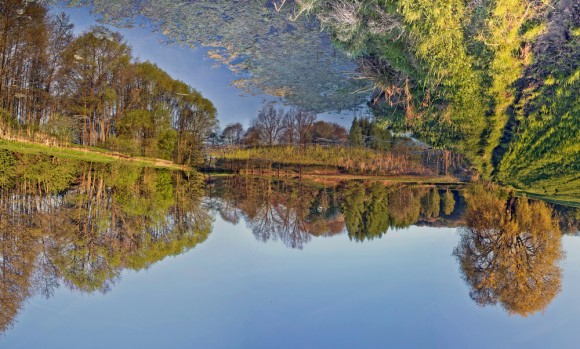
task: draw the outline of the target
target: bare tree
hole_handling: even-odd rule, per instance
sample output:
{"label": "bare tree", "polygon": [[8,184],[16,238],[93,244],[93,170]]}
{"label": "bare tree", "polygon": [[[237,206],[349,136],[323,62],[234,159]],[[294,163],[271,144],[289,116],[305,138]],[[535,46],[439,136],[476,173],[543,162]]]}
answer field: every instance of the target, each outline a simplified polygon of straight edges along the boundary
{"label": "bare tree", "polygon": [[269,146],[275,145],[284,128],[283,123],[283,111],[275,108],[272,104],[268,104],[259,111],[257,118],[252,121],[252,125],[259,133],[261,142]]}
{"label": "bare tree", "polygon": [[237,145],[241,143],[243,134],[244,134],[244,129],[241,123],[232,123],[227,125],[224,129],[222,133],[222,138],[226,145]]}
{"label": "bare tree", "polygon": [[301,145],[306,145],[312,141],[312,132],[314,123],[316,120],[316,114],[308,112],[302,110],[298,110],[294,112],[295,125],[296,129],[296,134],[298,138],[298,143]]}
{"label": "bare tree", "polygon": [[314,122],[316,121],[316,114],[311,113],[300,109],[290,109],[284,114],[283,121],[284,128],[281,137],[282,142],[292,145],[293,144],[297,144],[304,145],[312,142],[312,134]]}
{"label": "bare tree", "polygon": [[296,120],[294,117],[294,110],[289,110],[284,114],[283,123],[284,129],[281,135],[280,139],[282,143],[290,145],[294,145],[297,141],[296,128]]}

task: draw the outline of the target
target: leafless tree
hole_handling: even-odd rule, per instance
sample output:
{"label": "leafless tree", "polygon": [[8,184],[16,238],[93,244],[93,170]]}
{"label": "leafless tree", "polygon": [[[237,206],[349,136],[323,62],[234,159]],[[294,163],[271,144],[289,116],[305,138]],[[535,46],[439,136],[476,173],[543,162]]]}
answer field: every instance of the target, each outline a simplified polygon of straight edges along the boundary
{"label": "leafless tree", "polygon": [[237,145],[241,143],[244,132],[244,129],[241,123],[233,123],[227,125],[224,129],[222,133],[222,137],[226,145]]}
{"label": "leafless tree", "polygon": [[283,111],[275,108],[273,104],[268,104],[259,111],[257,118],[252,121],[252,125],[259,133],[261,142],[269,146],[277,144],[279,138],[284,128],[283,123]]}

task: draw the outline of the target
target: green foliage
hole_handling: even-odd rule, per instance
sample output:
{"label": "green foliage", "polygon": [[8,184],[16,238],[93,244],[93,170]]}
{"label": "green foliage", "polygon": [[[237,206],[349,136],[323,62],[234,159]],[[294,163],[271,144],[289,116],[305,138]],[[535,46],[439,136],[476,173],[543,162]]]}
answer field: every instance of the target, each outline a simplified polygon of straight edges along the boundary
{"label": "green foliage", "polygon": [[[137,156],[159,157],[185,164],[195,164],[201,156],[201,148],[207,132],[216,124],[216,110],[212,103],[190,86],[173,78],[154,64],[147,62],[134,62],[130,48],[120,34],[102,26],[95,26],[77,36],[73,35],[73,27],[66,15],[53,16],[49,14],[48,5],[42,2],[30,2],[22,0],[12,0],[2,6],[0,32],[2,71],[0,87],[0,137],[7,136],[20,140],[57,145],[80,144],[86,146],[103,147]],[[27,16],[20,16],[19,11],[27,12]]]}
{"label": "green foliage", "polygon": [[18,165],[17,174],[19,178],[33,187],[35,186],[47,193],[61,193],[71,186],[76,177],[78,172],[79,162],[74,160],[64,159],[60,159],[44,155],[22,155]]}
{"label": "green foliage", "polygon": [[538,193],[576,197],[580,196],[580,179],[578,175],[580,171],[580,100],[576,91],[580,88],[580,69],[570,75],[542,88],[537,96],[528,103],[539,108],[528,115],[520,115],[519,120],[519,132],[511,143],[499,166],[498,177],[505,182],[524,188],[529,188]]}
{"label": "green foliage", "polygon": [[175,150],[175,146],[177,139],[177,132],[172,129],[168,129],[164,131],[161,131],[158,137],[157,143],[157,147],[159,151],[159,156],[164,159],[172,159]]}
{"label": "green foliage", "polygon": [[452,214],[455,208],[456,202],[453,194],[451,191],[447,190],[441,197],[441,209],[445,215],[449,215]]}
{"label": "green foliage", "polygon": [[427,218],[435,218],[439,216],[440,212],[440,203],[441,199],[437,188],[432,188],[427,195],[422,198],[421,203],[421,213]]}
{"label": "green foliage", "polygon": [[12,186],[16,175],[16,159],[13,153],[7,150],[0,149],[0,188],[8,188]]}
{"label": "green foliage", "polygon": [[391,131],[387,129],[376,121],[372,121],[367,118],[363,118],[359,119],[355,117],[352,123],[349,133],[349,145],[356,147],[360,147],[365,146],[369,148],[381,151],[387,151],[391,149],[393,141]]}
{"label": "green foliage", "polygon": [[[578,87],[573,77],[578,67],[580,52],[577,37],[579,25],[578,7],[568,2],[532,2],[528,0],[502,0],[490,2],[466,2],[458,0],[431,1],[427,0],[342,1],[297,0],[299,11],[315,14],[343,49],[360,59],[361,77],[371,80],[376,86],[374,112],[392,128],[399,131],[411,130],[417,137],[438,147],[452,148],[465,154],[486,179],[496,176],[507,183],[534,190],[544,186],[546,191],[567,190],[577,187],[578,141],[577,94],[571,93]],[[544,86],[538,85],[537,80],[544,80]]]}
{"label": "green foliage", "polygon": [[349,132],[349,138],[348,136],[349,145],[353,147],[359,147],[364,146],[364,140],[362,132],[362,130],[356,117],[353,121],[352,125]]}

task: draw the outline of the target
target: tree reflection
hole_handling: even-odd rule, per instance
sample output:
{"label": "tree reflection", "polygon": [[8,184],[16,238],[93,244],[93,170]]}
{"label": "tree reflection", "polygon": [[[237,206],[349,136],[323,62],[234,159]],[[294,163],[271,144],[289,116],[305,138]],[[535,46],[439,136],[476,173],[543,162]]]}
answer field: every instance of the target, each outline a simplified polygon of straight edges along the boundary
{"label": "tree reflection", "polygon": [[561,286],[561,270],[558,263],[563,256],[559,226],[556,220],[552,218],[552,211],[544,202],[530,201],[526,198],[506,197],[506,193],[491,185],[474,185],[466,196],[467,204],[466,214],[467,226],[462,233],[460,242],[453,253],[458,258],[464,278],[471,288],[470,297],[481,306],[499,304],[511,314],[526,316],[545,309],[555,296],[559,293]]}
{"label": "tree reflection", "polygon": [[260,92],[285,99],[289,105],[296,105],[308,110],[319,112],[356,108],[365,103],[367,93],[361,92],[368,89],[368,83],[350,78],[356,67],[354,62],[331,44],[329,35],[321,30],[315,19],[309,16],[301,16],[292,21],[287,20],[293,11],[291,6],[284,6],[277,12],[272,1],[260,1],[202,0],[183,2],[168,0],[147,0],[143,1],[123,0],[89,0],[75,1],[67,0],[70,5],[89,5],[95,14],[101,14],[101,21],[117,25],[125,25],[146,19],[151,29],[162,31],[167,38],[191,46],[202,45],[213,49],[208,53],[210,58],[224,64],[241,77],[232,84],[244,91],[253,94]]}
{"label": "tree reflection", "polygon": [[0,332],[9,328],[25,300],[36,293],[49,297],[61,283],[80,292],[108,292],[115,283],[124,269],[141,270],[168,256],[181,254],[206,239],[211,231],[212,219],[202,204],[203,190],[203,178],[195,173],[183,174],[123,164],[93,164],[52,158],[44,156],[12,154],[16,162],[11,162],[16,175],[9,185],[0,185],[0,318]]}
{"label": "tree reflection", "polygon": [[[329,236],[341,233],[346,229],[350,239],[360,242],[382,237],[390,228],[404,228],[413,224],[446,225],[458,223],[450,214],[462,208],[456,202],[452,193],[446,188],[448,194],[441,196],[438,188],[429,186],[386,186],[382,183],[369,181],[338,182],[321,186],[311,182],[275,178],[234,176],[213,180],[209,195],[212,199],[210,205],[224,220],[237,225],[242,216],[256,238],[261,241],[279,240],[289,247],[301,248],[315,236]],[[441,215],[443,202],[445,205],[445,216]]]}
{"label": "tree reflection", "polygon": [[359,241],[380,237],[386,232],[389,227],[389,222],[387,192],[387,187],[379,183],[375,183],[370,186],[366,187],[361,183],[357,183],[347,184],[344,195],[343,211],[345,216],[346,226],[350,238]]}
{"label": "tree reflection", "polygon": [[[2,191],[2,202],[0,202],[0,317],[0,332],[5,331],[13,322],[16,315],[20,310],[24,301],[31,293],[33,287],[32,283],[37,255],[40,248],[40,229],[36,226],[27,212],[30,202],[21,199],[10,202],[4,200],[8,195]],[[16,212],[12,210],[12,205],[23,209]]]}
{"label": "tree reflection", "polygon": [[214,186],[210,194],[213,198],[212,207],[227,221],[237,223],[242,215],[256,238],[261,241],[280,240],[287,246],[293,248],[301,248],[315,236],[328,236],[342,232],[344,221],[339,209],[335,188],[318,187],[298,181],[284,181],[270,178],[254,177],[243,177],[233,176],[213,182]]}

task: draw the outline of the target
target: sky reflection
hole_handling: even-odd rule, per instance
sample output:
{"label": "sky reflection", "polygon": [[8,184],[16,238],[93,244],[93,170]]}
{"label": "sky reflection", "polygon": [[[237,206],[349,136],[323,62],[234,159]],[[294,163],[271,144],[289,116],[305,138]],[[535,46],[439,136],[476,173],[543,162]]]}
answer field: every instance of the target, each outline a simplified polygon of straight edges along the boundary
{"label": "sky reflection", "polygon": [[[181,80],[199,91],[214,104],[218,112],[219,123],[222,128],[230,123],[241,122],[247,128],[251,119],[255,117],[263,104],[272,101],[282,102],[281,99],[265,94],[248,94],[233,86],[232,82],[240,78],[224,65],[206,56],[210,48],[199,46],[193,49],[187,46],[167,43],[167,39],[161,32],[153,32],[147,28],[136,25],[131,28],[106,26],[122,34],[131,48],[134,55],[139,61],[150,61],[156,64],[174,78]],[[59,13],[63,12],[69,15],[74,26],[75,33],[79,34],[89,30],[91,26],[101,25],[87,7],[76,7],[72,8],[60,5],[51,7],[51,13]],[[349,126],[354,116],[352,110],[342,112],[328,112],[320,114],[318,119],[336,122],[344,126]]]}
{"label": "sky reflection", "polygon": [[168,258],[145,271],[123,273],[122,280],[109,294],[86,296],[60,287],[52,299],[33,298],[21,315],[13,330],[7,332],[0,341],[2,348],[59,348],[68,347],[99,348],[105,347],[176,348],[318,348],[322,347],[345,348],[423,347],[454,348],[573,347],[577,337],[574,329],[580,315],[580,306],[572,297],[578,293],[580,273],[574,266],[578,265],[580,242],[576,237],[564,236],[563,243],[568,256],[564,262],[563,290],[544,312],[525,318],[509,315],[499,307],[478,307],[469,297],[469,290],[461,278],[457,262],[452,253],[460,238],[455,228],[414,227],[390,232],[381,239],[358,243],[349,240],[346,234],[329,238],[316,237],[302,250],[286,248],[282,242],[259,242],[244,224],[232,225],[221,220],[218,215],[214,224],[214,232],[205,242],[186,254],[173,258]]}

